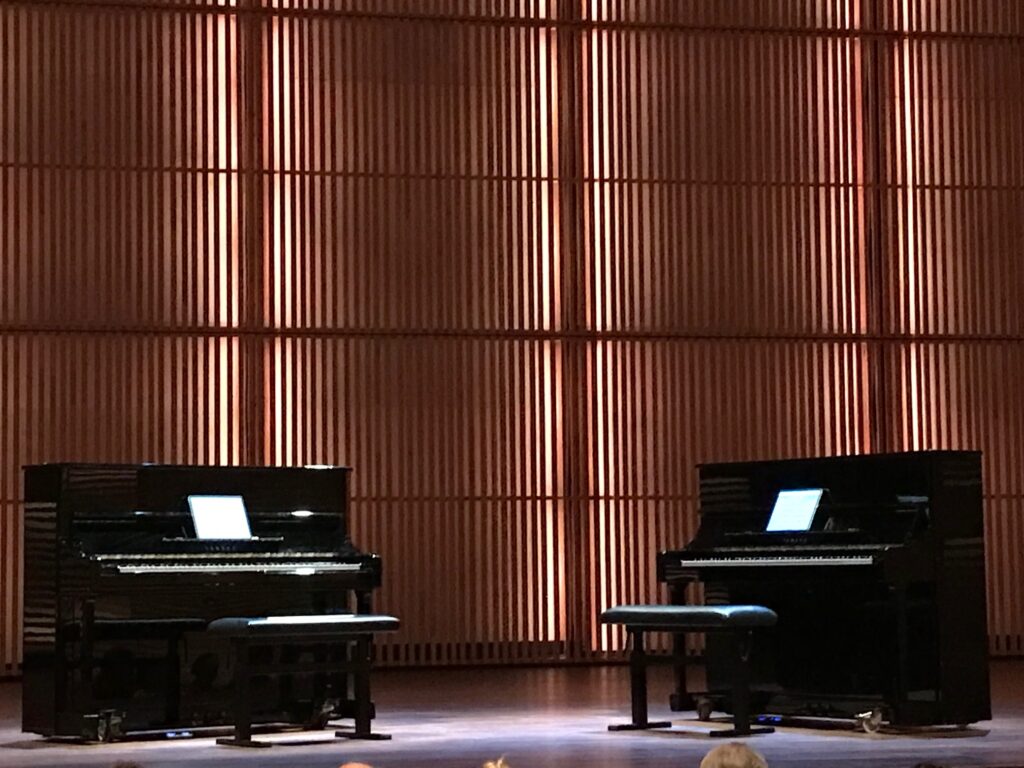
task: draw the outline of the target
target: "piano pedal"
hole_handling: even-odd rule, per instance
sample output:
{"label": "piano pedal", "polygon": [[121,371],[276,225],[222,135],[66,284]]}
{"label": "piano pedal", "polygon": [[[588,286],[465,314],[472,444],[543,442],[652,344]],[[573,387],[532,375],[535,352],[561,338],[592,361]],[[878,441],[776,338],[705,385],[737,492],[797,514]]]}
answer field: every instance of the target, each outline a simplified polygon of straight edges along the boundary
{"label": "piano pedal", "polygon": [[337,708],[339,703],[337,699],[328,699],[317,705],[315,704],[305,726],[306,730],[323,730],[336,715]]}
{"label": "piano pedal", "polygon": [[124,712],[113,710],[104,710],[96,714],[84,715],[83,720],[82,736],[83,740],[104,743],[109,743],[121,739],[124,735],[122,727]]}

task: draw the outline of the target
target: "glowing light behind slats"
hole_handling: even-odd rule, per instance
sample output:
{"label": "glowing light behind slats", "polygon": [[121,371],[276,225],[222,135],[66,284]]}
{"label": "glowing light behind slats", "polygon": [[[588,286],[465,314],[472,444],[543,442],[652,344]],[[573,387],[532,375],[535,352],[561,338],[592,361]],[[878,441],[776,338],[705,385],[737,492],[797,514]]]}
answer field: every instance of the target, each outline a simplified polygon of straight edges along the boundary
{"label": "glowing light behind slats", "polygon": [[1024,176],[1019,160],[1023,95],[1013,84],[1020,76],[1021,17],[1002,3],[914,3],[901,0],[889,4],[886,28],[897,34],[882,58],[894,85],[880,100],[885,137],[881,196],[884,227],[882,284],[887,286],[887,337],[881,367],[884,373],[888,427],[883,431],[893,448],[977,447],[983,449],[986,492],[986,541],[991,650],[998,654],[1024,653],[1024,572],[1018,555],[1024,546],[1023,458],[1017,439],[1024,413],[1014,382],[1020,374],[1022,329],[1019,297],[1023,276],[1018,259],[1024,236],[1020,223],[1020,189]]}
{"label": "glowing light behind slats", "polygon": [[1021,282],[1020,46],[1024,21],[999,0],[748,2],[700,0],[261,0],[63,4],[0,0],[0,465],[0,665],[13,672],[19,659],[20,464],[54,459],[351,464],[356,468],[352,527],[359,546],[383,554],[387,574],[378,605],[403,617],[403,632],[382,649],[387,664],[589,660],[619,653],[623,638],[595,621],[609,603],[662,600],[654,580],[653,554],[694,534],[696,462],[930,447],[979,447],[985,451],[992,650],[1023,653],[1024,473],[1020,470]]}

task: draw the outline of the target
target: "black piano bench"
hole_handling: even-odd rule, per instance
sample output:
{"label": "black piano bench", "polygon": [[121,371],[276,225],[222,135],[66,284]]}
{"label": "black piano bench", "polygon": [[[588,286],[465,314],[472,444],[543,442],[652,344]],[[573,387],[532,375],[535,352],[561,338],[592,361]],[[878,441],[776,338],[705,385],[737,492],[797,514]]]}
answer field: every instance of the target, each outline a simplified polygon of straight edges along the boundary
{"label": "black piano bench", "polygon": [[[661,605],[625,605],[607,609],[601,616],[602,623],[625,625],[630,641],[630,670],[632,723],[609,726],[609,730],[637,730],[671,727],[671,721],[648,721],[646,671],[650,658],[644,648],[644,632],[665,632],[677,634],[692,632],[717,632],[731,635],[735,649],[732,692],[733,706],[733,729],[712,731],[709,735],[715,737],[732,737],[774,732],[772,727],[750,727],[750,678],[749,659],[754,630],[773,626],[778,622],[775,612],[763,606],[747,605],[700,606]],[[685,659],[675,659],[676,664],[685,664]]]}
{"label": "black piano bench", "polygon": [[333,614],[308,616],[278,616],[266,618],[221,618],[210,623],[207,631],[231,638],[235,666],[234,735],[230,738],[217,739],[218,744],[242,747],[270,747],[270,743],[252,739],[250,682],[256,675],[311,674],[324,672],[323,666],[315,663],[301,665],[254,661],[250,652],[256,646],[309,645],[338,642],[350,649],[345,661],[335,664],[332,671],[352,674],[355,705],[354,717],[355,726],[353,731],[337,731],[335,735],[340,738],[369,739],[390,739],[389,735],[371,732],[373,706],[370,691],[370,676],[373,654],[373,638],[376,633],[397,631],[400,623],[394,616],[367,614]]}

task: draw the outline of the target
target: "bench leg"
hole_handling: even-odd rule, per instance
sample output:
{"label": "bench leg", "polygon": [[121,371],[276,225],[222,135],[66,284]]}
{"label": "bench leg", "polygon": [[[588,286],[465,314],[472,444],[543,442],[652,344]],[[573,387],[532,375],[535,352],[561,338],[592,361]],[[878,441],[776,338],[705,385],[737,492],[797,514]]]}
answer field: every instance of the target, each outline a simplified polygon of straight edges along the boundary
{"label": "bench leg", "polygon": [[773,727],[750,727],[750,656],[752,645],[752,631],[731,634],[729,640],[733,648],[733,684],[732,688],[733,710],[733,729],[711,731],[709,735],[713,737],[730,737],[755,735],[775,732]]}
{"label": "bench leg", "polygon": [[271,743],[252,740],[251,718],[252,714],[250,691],[250,682],[251,672],[250,668],[249,645],[245,638],[234,638],[232,642],[233,648],[233,655],[236,661],[233,710],[234,722],[234,735],[229,738],[220,738],[216,740],[217,744],[228,746],[256,748],[270,747]]}
{"label": "bench leg", "polygon": [[632,719],[632,723],[610,725],[607,729],[611,731],[634,730],[641,730],[671,727],[671,721],[659,721],[653,722],[648,720],[647,691],[646,678],[647,656],[644,648],[643,629],[633,628],[627,628],[631,648],[630,657],[630,688]]}
{"label": "bench leg", "polygon": [[355,727],[353,731],[336,731],[335,736],[339,738],[370,740],[387,740],[391,738],[390,734],[374,733],[371,729],[373,711],[370,684],[373,651],[372,646],[372,635],[359,636],[354,645],[352,662],[355,706]]}

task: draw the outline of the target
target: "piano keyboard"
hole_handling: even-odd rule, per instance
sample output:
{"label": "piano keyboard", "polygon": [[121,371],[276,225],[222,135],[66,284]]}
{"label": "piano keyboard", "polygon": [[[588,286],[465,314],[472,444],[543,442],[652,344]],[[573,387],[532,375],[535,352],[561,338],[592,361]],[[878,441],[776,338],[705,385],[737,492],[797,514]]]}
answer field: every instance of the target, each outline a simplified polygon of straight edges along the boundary
{"label": "piano keyboard", "polygon": [[783,567],[806,566],[859,566],[872,565],[874,561],[871,556],[837,556],[833,557],[817,556],[762,556],[755,557],[705,558],[679,560],[680,567],[698,567],[702,568],[725,567]]}
{"label": "piano keyboard", "polygon": [[171,562],[117,565],[117,572],[122,574],[211,573],[277,573],[303,575],[328,572],[358,572],[362,567],[360,563],[315,562],[266,562],[172,563]]}

